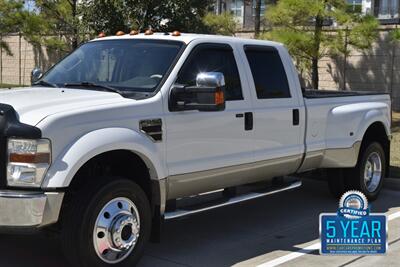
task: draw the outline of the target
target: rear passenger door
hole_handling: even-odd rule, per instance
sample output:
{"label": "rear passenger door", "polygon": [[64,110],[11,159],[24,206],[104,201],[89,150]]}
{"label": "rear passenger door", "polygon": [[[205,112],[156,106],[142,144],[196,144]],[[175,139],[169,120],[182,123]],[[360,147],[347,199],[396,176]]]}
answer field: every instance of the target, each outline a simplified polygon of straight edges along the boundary
{"label": "rear passenger door", "polygon": [[285,169],[281,173],[292,173],[297,169],[300,163],[303,150],[302,129],[300,126],[299,109],[299,97],[292,81],[288,80],[286,73],[292,73],[289,67],[284,65],[278,49],[272,46],[246,45],[243,47],[244,55],[248,63],[249,86],[253,94],[254,124],[254,137],[253,135],[255,161],[260,161],[274,159],[281,159],[285,164]]}

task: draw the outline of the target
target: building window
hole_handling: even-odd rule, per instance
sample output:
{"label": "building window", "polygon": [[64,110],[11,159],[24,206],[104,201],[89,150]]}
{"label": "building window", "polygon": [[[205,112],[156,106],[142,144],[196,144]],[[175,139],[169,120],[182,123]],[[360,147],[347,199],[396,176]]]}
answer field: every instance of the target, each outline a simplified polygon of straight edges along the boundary
{"label": "building window", "polygon": [[375,0],[375,8],[379,10],[375,11],[375,15],[380,19],[388,19],[399,18],[399,0]]}
{"label": "building window", "polygon": [[237,17],[243,17],[243,13],[244,1],[242,0],[233,0],[231,3],[231,7],[230,9],[232,14]]}
{"label": "building window", "polygon": [[[265,0],[261,0],[261,8],[260,8],[261,10],[260,15],[263,16],[264,16],[264,15],[266,11],[266,9]],[[256,14],[256,6],[257,0],[252,0],[252,15],[255,16]]]}
{"label": "building window", "polygon": [[362,12],[362,8],[363,0],[347,0],[347,11],[350,13],[360,13]]}

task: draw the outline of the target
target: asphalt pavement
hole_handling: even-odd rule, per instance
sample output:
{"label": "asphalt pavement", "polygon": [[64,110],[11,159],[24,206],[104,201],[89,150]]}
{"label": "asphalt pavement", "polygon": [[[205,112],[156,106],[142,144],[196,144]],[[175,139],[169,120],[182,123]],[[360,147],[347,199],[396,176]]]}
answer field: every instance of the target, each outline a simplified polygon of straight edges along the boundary
{"label": "asphalt pavement", "polygon": [[[386,256],[370,256],[366,257],[348,256],[319,256],[318,247],[319,229],[318,224],[319,214],[325,212],[335,212],[338,206],[338,201],[330,196],[326,183],[322,181],[310,180],[304,180],[303,186],[297,189],[218,209],[165,223],[161,243],[157,244],[149,244],[146,249],[145,255],[139,264],[140,267],[167,267],[190,266],[196,267],[231,266],[257,266],[261,267],[284,266],[383,266],[399,266],[400,254],[400,181],[392,180],[385,187],[377,201],[371,203],[372,212],[382,212],[389,214],[389,250]],[[55,267],[65,267],[69,266],[65,261],[56,239],[51,239],[38,235],[28,236],[0,235],[0,267]]]}

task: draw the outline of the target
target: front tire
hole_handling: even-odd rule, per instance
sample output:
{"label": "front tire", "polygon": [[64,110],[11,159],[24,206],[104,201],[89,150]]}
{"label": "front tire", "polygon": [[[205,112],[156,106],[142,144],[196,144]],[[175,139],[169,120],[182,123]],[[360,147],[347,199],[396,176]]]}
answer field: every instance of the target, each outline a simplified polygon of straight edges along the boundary
{"label": "front tire", "polygon": [[151,228],[151,211],[148,199],[142,189],[135,183],[129,180],[121,178],[106,178],[102,186],[88,190],[88,188],[82,188],[73,198],[70,205],[66,209],[64,219],[62,223],[62,243],[64,252],[66,256],[74,266],[86,267],[99,266],[101,267],[112,266],[120,267],[135,266],[142,256],[145,243],[149,240]]}

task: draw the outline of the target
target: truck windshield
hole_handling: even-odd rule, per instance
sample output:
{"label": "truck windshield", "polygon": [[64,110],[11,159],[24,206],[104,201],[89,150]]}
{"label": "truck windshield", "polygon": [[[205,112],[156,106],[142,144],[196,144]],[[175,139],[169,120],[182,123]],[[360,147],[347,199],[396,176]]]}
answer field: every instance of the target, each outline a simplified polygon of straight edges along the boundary
{"label": "truck windshield", "polygon": [[42,85],[50,84],[60,87],[66,86],[79,88],[84,87],[95,90],[109,89],[108,91],[114,89],[122,94],[126,93],[141,92],[146,92],[150,93],[155,91],[170,67],[177,57],[183,45],[183,42],[172,41],[129,39],[131,40],[109,40],[90,42],[81,46],[56,65],[49,71],[45,75],[37,84]]}

